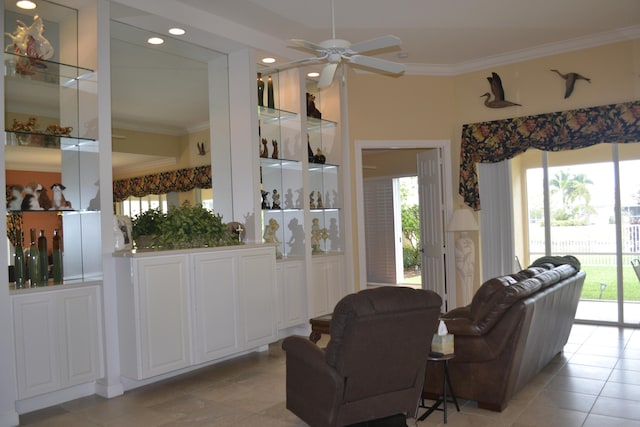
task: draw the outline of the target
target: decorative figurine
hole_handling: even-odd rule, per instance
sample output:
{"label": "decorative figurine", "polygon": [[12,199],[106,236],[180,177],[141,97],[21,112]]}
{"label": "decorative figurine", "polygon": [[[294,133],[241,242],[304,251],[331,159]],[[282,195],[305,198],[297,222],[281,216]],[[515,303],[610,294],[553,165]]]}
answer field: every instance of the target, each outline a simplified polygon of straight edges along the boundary
{"label": "decorative figurine", "polygon": [[317,195],[316,208],[319,209],[323,209],[323,206],[322,195],[320,191],[317,191]]}
{"label": "decorative figurine", "polygon": [[309,196],[309,201],[310,209],[316,209],[316,204],[314,198],[315,193],[316,192],[312,191]]}
{"label": "decorative figurine", "polygon": [[320,246],[319,242],[322,235],[321,230],[319,226],[319,218],[313,218],[312,221],[311,236],[311,240],[312,254],[317,254],[323,252]]}
{"label": "decorative figurine", "polygon": [[278,159],[278,154],[279,156],[278,149],[278,143],[275,139],[273,140],[272,141],[273,151],[271,157],[273,159]]}
{"label": "decorative figurine", "polygon": [[490,84],[491,90],[495,99],[490,100],[491,94],[487,92],[480,97],[486,97],[484,105],[489,108],[503,108],[513,106],[522,106],[519,104],[505,100],[505,94],[502,85],[500,77],[496,72],[492,72],[492,76],[487,78]]}
{"label": "decorative figurine", "polygon": [[564,74],[560,72],[556,69],[551,69],[550,71],[554,72],[558,75],[565,80],[565,90],[564,99],[568,98],[572,93],[574,89],[575,84],[577,80],[584,80],[591,84],[591,79],[574,72],[571,72]]}
{"label": "decorative figurine", "polygon": [[277,190],[278,189],[274,189],[272,195],[272,204],[271,209],[281,209],[280,202],[280,195]]}
{"label": "decorative figurine", "polygon": [[323,164],[326,162],[326,157],[319,148],[317,148],[316,153],[313,157],[313,161],[314,163]]}
{"label": "decorative figurine", "polygon": [[314,156],[313,151],[310,146],[309,135],[308,133],[307,136],[308,154],[308,161],[309,163],[313,163],[314,161]]}
{"label": "decorative figurine", "polygon": [[46,68],[46,64],[41,61],[51,59],[54,55],[54,50],[51,44],[43,35],[44,29],[43,19],[36,15],[31,26],[28,26],[20,20],[16,21],[18,25],[13,34],[4,33],[11,38],[12,42],[5,47],[5,52],[13,53],[28,57],[17,61],[15,67],[17,73],[23,75],[31,75],[36,74],[32,67]]}
{"label": "decorative figurine", "polygon": [[270,209],[270,206],[268,201],[268,197],[269,193],[267,191],[263,190],[261,190],[262,203],[261,206],[262,209]]}
{"label": "decorative figurine", "polygon": [[321,119],[322,115],[320,111],[316,108],[315,103],[315,96],[307,91],[306,95],[307,111],[307,116],[312,118]]}
{"label": "decorative figurine", "polygon": [[63,192],[66,188],[63,184],[59,183],[54,183],[51,187],[53,197],[52,204],[52,209],[57,210],[71,210],[72,208],[71,203],[65,199]]}
{"label": "decorative figurine", "polygon": [[[278,238],[276,233],[279,228],[278,222],[273,218],[271,218],[268,223],[265,227],[265,231],[263,236],[265,243],[270,243],[279,245],[281,243]],[[278,259],[282,258],[282,254],[276,245],[276,258]]]}
{"label": "decorative figurine", "polygon": [[268,150],[267,146],[268,142],[267,139],[263,138],[261,140],[262,145],[262,149],[260,153],[260,157],[264,158],[268,158]]}

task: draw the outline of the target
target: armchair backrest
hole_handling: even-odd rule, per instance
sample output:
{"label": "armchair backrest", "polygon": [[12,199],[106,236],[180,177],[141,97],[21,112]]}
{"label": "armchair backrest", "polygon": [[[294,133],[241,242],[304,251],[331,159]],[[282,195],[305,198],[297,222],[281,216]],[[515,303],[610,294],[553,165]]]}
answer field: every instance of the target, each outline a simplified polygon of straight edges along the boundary
{"label": "armchair backrest", "polygon": [[354,401],[379,394],[385,390],[400,390],[415,387],[417,380],[421,384],[423,371],[430,348],[432,337],[437,328],[442,300],[435,292],[404,287],[393,287],[389,286],[364,290],[344,297],[335,307],[331,323],[331,337],[326,350],[326,360],[345,381],[343,401]]}

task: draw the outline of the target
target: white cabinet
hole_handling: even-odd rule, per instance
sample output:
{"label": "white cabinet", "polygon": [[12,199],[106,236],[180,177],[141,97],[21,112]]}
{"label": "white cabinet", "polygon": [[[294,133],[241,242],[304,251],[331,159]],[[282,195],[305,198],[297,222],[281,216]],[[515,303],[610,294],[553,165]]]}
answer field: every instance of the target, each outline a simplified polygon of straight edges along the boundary
{"label": "white cabinet", "polygon": [[342,256],[338,255],[313,256],[312,267],[312,300],[311,304],[312,310],[311,316],[314,317],[331,313],[337,303],[346,293],[343,281],[344,273],[344,265]]}
{"label": "white cabinet", "polygon": [[272,247],[258,248],[201,253],[193,255],[194,281],[195,329],[196,363],[206,362],[244,350],[261,346],[276,340],[275,321],[276,316],[275,285],[275,259]]}
{"label": "white cabinet", "polygon": [[264,345],[276,340],[276,301],[274,248],[269,246],[182,250],[133,254],[132,256],[116,258],[121,366],[122,375],[135,380],[141,380],[218,359]]}
{"label": "white cabinet", "polygon": [[79,288],[22,294],[12,296],[14,320],[18,398],[23,399],[71,386],[93,381],[103,376],[101,349],[100,307],[97,286],[84,286]]}
{"label": "white cabinet", "polygon": [[189,323],[190,309],[188,279],[188,258],[185,254],[134,259],[132,264],[123,266],[129,273],[129,280],[124,280],[125,272],[118,279],[118,293],[119,333],[121,341],[126,344],[122,346],[121,371],[124,376],[136,379],[146,378],[189,366],[190,360]]}
{"label": "white cabinet", "polygon": [[307,322],[306,282],[303,261],[288,261],[278,262],[276,268],[276,279],[278,295],[278,329],[282,329],[302,324]]}

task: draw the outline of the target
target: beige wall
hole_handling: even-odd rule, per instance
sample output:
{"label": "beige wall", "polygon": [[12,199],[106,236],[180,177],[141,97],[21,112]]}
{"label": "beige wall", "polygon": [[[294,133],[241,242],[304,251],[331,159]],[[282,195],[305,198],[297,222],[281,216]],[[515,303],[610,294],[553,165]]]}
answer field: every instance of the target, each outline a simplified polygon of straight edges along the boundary
{"label": "beige wall", "polygon": [[[640,98],[640,40],[625,42],[500,66],[452,77],[436,77],[407,75],[395,78],[369,74],[349,73],[348,89],[351,159],[354,158],[353,148],[355,140],[432,139],[451,139],[452,167],[452,183],[454,207],[461,205],[463,200],[457,195],[461,129],[463,124],[559,111],[635,100]],[[484,107],[482,94],[489,91],[488,77],[493,70],[499,74],[508,100],[522,104],[522,106],[498,109]],[[578,72],[592,79],[590,83],[579,81],[571,98],[564,99],[564,80],[549,70],[554,68],[564,73]],[[356,230],[354,196],[351,205],[354,217],[350,220],[351,229]],[[355,195],[355,170],[352,162],[351,188]],[[353,259],[358,260],[357,238],[355,239]],[[356,284],[360,281],[356,266]],[[480,276],[476,271],[476,283]]]}

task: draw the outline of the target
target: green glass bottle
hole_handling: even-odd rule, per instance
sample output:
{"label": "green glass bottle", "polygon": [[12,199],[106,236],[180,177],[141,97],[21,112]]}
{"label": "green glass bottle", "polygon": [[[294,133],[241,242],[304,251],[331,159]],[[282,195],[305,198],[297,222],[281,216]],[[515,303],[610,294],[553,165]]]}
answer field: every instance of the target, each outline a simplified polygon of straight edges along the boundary
{"label": "green glass bottle", "polygon": [[62,251],[60,245],[60,237],[57,229],[54,229],[54,232],[52,242],[53,273],[53,284],[63,284],[63,266]]}
{"label": "green glass bottle", "polygon": [[41,228],[40,232],[37,243],[38,243],[39,257],[40,261],[39,268],[39,282],[44,286],[48,285],[48,280],[49,276],[48,271],[49,264],[48,263],[48,254],[47,241],[44,230]]}
{"label": "green glass bottle", "polygon": [[23,246],[22,247],[23,234],[21,230],[19,233],[19,238],[15,248],[14,262],[14,266],[15,288],[18,289],[24,288],[25,283],[26,279],[25,262]]}
{"label": "green glass bottle", "polygon": [[29,268],[30,286],[35,287],[39,286],[41,281],[40,278],[40,257],[39,250],[37,245],[36,230],[35,228],[30,228],[30,236],[29,259]]}

